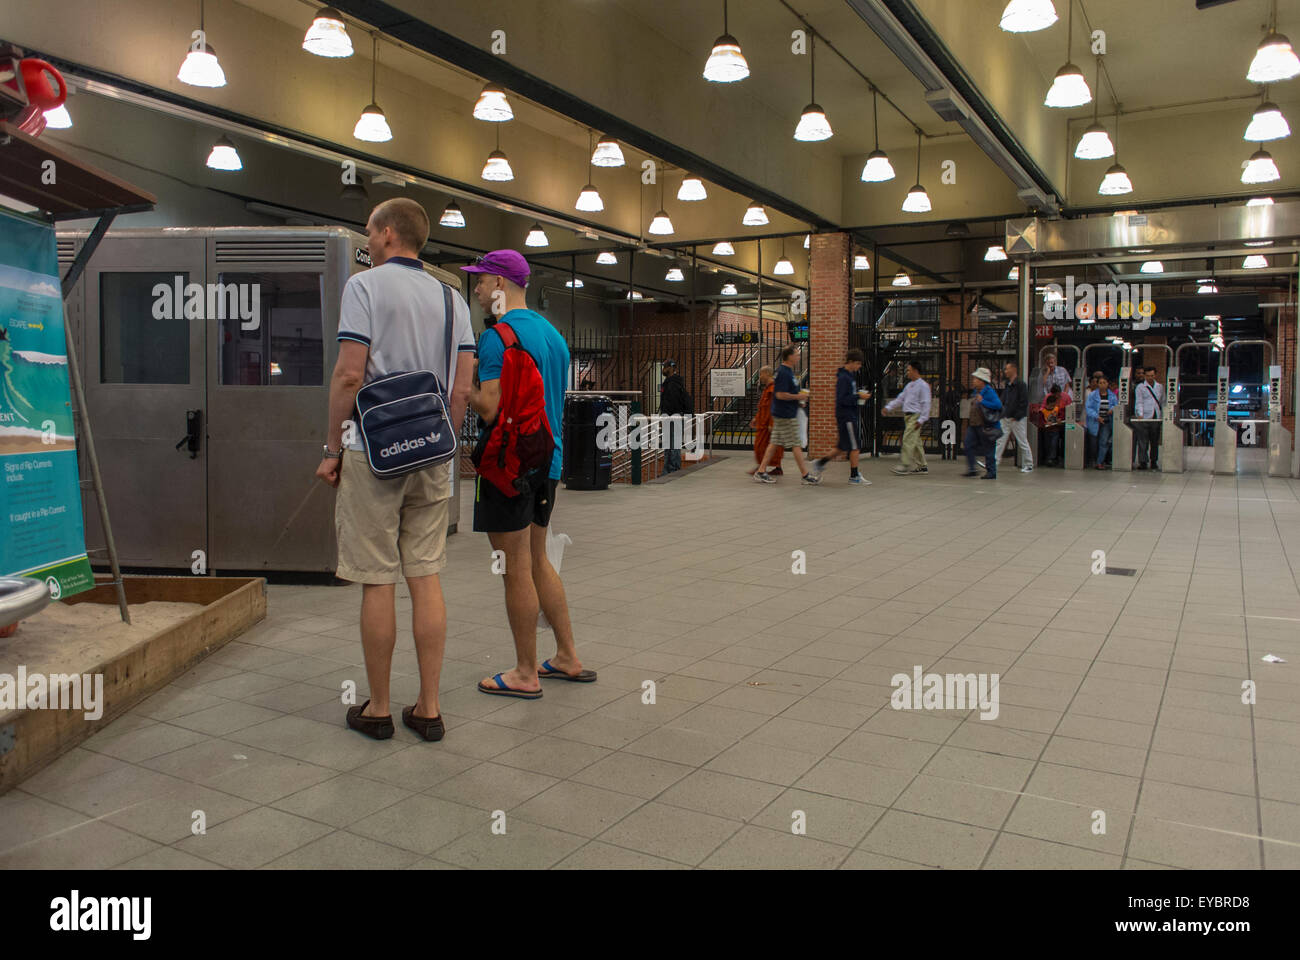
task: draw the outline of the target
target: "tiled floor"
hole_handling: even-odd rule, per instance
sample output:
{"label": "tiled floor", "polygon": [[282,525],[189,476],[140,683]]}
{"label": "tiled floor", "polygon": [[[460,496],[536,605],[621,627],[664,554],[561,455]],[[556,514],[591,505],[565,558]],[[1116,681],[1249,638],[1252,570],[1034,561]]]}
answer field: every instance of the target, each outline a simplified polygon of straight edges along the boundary
{"label": "tiled floor", "polygon": [[[1300,593],[1292,556],[1300,551],[1298,481],[1262,478],[1258,454],[1245,454],[1238,479],[1211,478],[1207,451],[1191,451],[1184,476],[1005,471],[997,482],[959,479],[955,463],[934,462],[929,478],[894,478],[886,459],[865,468],[874,485],[851,489],[839,464],[821,489],[751,484],[744,454],[662,485],[560,495],[554,526],[573,537],[562,567],[585,664],[601,672],[596,685],[549,683],[536,703],[477,694],[475,681],[511,663],[510,637],[485,538],[467,531],[452,537],[444,586],[451,616],[443,700],[448,738],[426,745],[399,724],[394,740],[376,744],[344,728],[340,684],[365,681],[356,623],[360,588],[272,586],[267,620],[0,800],[0,867],[616,867],[1005,868],[1300,867]],[[921,666],[926,672],[1000,674],[998,718],[970,710],[893,710],[890,677]],[[416,669],[410,629],[400,631],[395,700],[413,701]],[[1093,574],[1095,550],[1113,567],[1136,568],[1135,577]],[[795,550],[806,554],[806,574],[791,573]],[[644,682],[655,681],[655,703],[643,703]]]}

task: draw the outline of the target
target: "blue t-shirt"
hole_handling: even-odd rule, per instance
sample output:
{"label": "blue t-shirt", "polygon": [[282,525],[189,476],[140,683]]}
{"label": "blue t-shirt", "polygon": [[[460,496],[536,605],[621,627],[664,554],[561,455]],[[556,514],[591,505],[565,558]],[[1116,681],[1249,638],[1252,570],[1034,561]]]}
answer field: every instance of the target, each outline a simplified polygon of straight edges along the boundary
{"label": "blue t-shirt", "polygon": [[[524,349],[532,356],[538,367],[544,382],[546,415],[555,445],[549,477],[557,480],[561,477],[563,457],[562,444],[562,417],[570,357],[566,342],[553,325],[535,311],[515,308],[499,319],[509,324]],[[490,327],[481,335],[478,351],[479,360],[478,373],[480,383],[500,378],[503,363],[504,349],[500,336]]]}
{"label": "blue t-shirt", "polygon": [[784,364],[779,364],[776,371],[774,381],[774,391],[771,409],[772,417],[777,418],[796,418],[798,410],[798,402],[793,400],[782,400],[775,394],[780,393],[794,394],[800,392],[792,369]]}

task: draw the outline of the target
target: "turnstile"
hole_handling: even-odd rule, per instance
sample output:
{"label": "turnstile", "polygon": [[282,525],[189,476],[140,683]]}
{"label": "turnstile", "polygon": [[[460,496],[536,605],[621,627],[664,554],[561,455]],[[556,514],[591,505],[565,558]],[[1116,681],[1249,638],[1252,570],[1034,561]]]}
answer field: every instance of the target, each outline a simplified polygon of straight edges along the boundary
{"label": "turnstile", "polygon": [[1126,352],[1120,370],[1117,394],[1118,403],[1116,411],[1112,411],[1112,467],[1114,471],[1131,472],[1133,457],[1133,439],[1132,428],[1125,418],[1130,394],[1131,372],[1131,356]]}
{"label": "turnstile", "polygon": [[1227,344],[1223,354],[1223,363],[1218,369],[1216,380],[1216,396],[1214,450],[1214,474],[1219,475],[1236,476],[1238,436],[1229,423],[1229,405],[1231,393],[1231,352],[1234,347],[1260,346],[1268,348],[1264,382],[1268,385],[1268,418],[1263,420],[1255,418],[1240,421],[1248,426],[1263,425],[1268,427],[1268,476],[1290,476],[1291,434],[1281,424],[1281,367],[1273,364],[1274,350],[1272,343],[1266,340],[1238,340]]}
{"label": "turnstile", "polygon": [[[1072,373],[1071,400],[1065,411],[1063,446],[1064,465],[1068,469],[1082,469],[1084,456],[1084,433],[1078,419],[1082,410],[1082,357],[1078,347],[1068,344],[1050,344],[1040,350],[1035,374],[1043,369],[1045,357],[1050,353],[1059,360],[1061,351],[1072,351],[1076,357]],[[1027,438],[1037,460],[1039,456],[1037,427],[1031,422],[1028,427]]]}
{"label": "turnstile", "polygon": [[[1134,451],[1133,422],[1150,422],[1137,420],[1135,404],[1134,418],[1126,422],[1122,415],[1114,420],[1113,449],[1113,469],[1131,471]],[[1135,397],[1144,378],[1132,376],[1132,364],[1121,368],[1119,395],[1120,410],[1127,411],[1130,397]],[[1163,465],[1163,438],[1173,429],[1166,429],[1164,425],[1170,421],[1170,414],[1174,405],[1167,401],[1171,394],[1166,388],[1164,400],[1160,401],[1161,415],[1158,421],[1162,424],[1159,452],[1152,451],[1152,455],[1159,458],[1158,462]],[[1142,359],[1141,351],[1145,349],[1156,349],[1165,351],[1168,355],[1166,370],[1173,366],[1173,350],[1166,344],[1135,344],[1134,351]],[[1177,472],[1181,472],[1181,443],[1179,443]]]}
{"label": "turnstile", "polygon": [[1184,435],[1181,424],[1177,420],[1179,385],[1179,369],[1176,361],[1167,368],[1166,375],[1165,401],[1163,411],[1159,456],[1159,464],[1162,473],[1182,473],[1184,469]]}

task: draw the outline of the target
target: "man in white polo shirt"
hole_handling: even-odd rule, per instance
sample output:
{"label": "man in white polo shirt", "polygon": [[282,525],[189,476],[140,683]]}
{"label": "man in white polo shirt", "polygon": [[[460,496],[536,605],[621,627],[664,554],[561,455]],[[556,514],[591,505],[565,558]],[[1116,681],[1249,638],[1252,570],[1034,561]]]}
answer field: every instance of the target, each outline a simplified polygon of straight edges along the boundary
{"label": "man in white polo shirt", "polygon": [[396,640],[395,585],[404,576],[413,602],[412,623],[420,676],[418,701],[403,711],[403,722],[426,740],[441,740],[444,729],[437,700],[446,634],[446,612],[438,575],[444,565],[450,495],[450,462],[396,477],[379,478],[372,473],[355,426],[344,450],[344,423],[354,419],[355,396],[363,384],[395,372],[429,370],[449,385],[451,423],[458,426],[464,420],[473,371],[475,345],[468,304],[460,293],[452,290],[453,315],[451,343],[447,343],[444,285],[426,272],[417,256],[430,234],[427,212],[412,199],[394,198],[375,207],[366,226],[373,268],[350,278],[343,291],[338,332],[339,352],[330,387],[327,443],[316,476],[337,489],[336,516],[339,578],[363,584],[360,631],[371,698],[347,711],[347,726],[375,739],[388,739],[394,732],[389,701],[391,662]]}

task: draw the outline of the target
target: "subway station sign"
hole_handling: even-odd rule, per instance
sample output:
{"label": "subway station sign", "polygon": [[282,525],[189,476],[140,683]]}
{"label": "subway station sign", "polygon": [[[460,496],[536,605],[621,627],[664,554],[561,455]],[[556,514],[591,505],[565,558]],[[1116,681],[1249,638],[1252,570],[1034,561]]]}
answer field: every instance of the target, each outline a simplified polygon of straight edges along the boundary
{"label": "subway station sign", "polygon": [[717,345],[762,343],[761,331],[753,330],[730,330],[715,333],[713,342]]}

